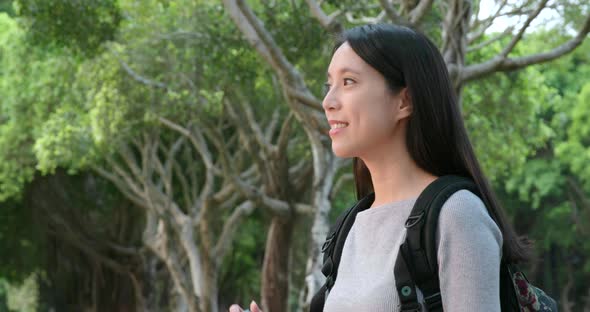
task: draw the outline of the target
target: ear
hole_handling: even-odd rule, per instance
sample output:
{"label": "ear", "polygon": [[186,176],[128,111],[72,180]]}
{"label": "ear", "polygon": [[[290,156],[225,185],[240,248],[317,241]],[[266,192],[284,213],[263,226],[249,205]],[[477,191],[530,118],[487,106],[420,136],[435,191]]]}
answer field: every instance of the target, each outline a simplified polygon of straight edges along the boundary
{"label": "ear", "polygon": [[400,120],[408,117],[412,115],[413,110],[413,106],[411,96],[409,91],[407,87],[404,87],[399,93],[397,97],[398,97],[397,103],[398,117]]}

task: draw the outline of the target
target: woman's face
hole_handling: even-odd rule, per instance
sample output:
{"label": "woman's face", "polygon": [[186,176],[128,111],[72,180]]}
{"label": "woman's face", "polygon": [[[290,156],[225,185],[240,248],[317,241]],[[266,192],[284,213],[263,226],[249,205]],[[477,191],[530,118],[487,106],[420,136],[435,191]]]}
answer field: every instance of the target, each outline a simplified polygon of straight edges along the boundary
{"label": "woman's face", "polygon": [[346,41],[335,52],[328,68],[327,93],[323,101],[323,107],[331,129],[332,149],[336,156],[344,158],[353,157],[358,157],[362,158],[383,145],[390,145],[398,128],[398,121],[410,115],[401,101],[401,96],[394,95],[383,76],[356,54]]}

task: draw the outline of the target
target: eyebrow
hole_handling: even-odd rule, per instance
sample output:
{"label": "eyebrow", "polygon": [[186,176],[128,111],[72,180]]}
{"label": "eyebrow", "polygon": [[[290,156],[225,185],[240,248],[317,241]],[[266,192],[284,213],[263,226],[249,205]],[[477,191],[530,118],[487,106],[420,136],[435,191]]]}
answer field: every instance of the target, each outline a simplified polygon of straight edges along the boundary
{"label": "eyebrow", "polygon": [[[359,72],[348,67],[344,67],[337,71],[341,73],[348,72],[359,75],[360,74]],[[330,73],[328,71],[327,73],[327,77],[331,77]]]}

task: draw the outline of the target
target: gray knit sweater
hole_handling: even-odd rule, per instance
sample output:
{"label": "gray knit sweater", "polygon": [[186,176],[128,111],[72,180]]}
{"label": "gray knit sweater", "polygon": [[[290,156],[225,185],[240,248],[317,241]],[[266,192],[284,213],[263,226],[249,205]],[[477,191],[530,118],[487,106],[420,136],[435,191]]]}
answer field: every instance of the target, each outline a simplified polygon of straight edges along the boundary
{"label": "gray knit sweater", "polygon": [[[461,190],[452,195],[443,206],[438,221],[437,236],[439,275],[444,312],[500,311],[499,284],[499,272],[502,244],[502,235],[499,229],[488,213],[482,201],[474,194],[466,190]],[[393,270],[399,247],[405,238],[406,232],[404,224],[411,211],[416,198],[373,207],[358,213],[345,242],[336,282],[326,300],[324,312],[358,311],[383,312],[400,311]]]}

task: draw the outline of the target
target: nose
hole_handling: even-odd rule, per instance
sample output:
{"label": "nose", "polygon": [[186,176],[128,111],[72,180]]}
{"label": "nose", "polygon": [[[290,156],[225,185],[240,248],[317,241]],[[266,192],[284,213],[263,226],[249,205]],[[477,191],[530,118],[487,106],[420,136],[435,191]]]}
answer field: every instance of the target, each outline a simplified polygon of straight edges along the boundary
{"label": "nose", "polygon": [[330,111],[337,109],[340,105],[339,102],[335,88],[333,87],[327,92],[322,102],[322,106],[325,112]]}

